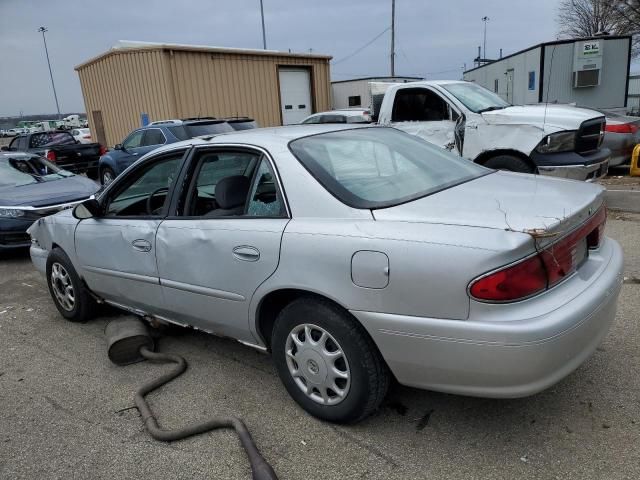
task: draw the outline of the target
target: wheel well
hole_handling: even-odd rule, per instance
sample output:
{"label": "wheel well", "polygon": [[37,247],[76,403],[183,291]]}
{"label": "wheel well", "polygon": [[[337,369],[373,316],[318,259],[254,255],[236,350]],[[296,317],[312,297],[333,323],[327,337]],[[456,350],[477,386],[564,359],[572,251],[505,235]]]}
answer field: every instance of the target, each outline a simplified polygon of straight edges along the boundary
{"label": "wheel well", "polygon": [[258,332],[268,349],[270,349],[271,337],[272,331],[277,317],[284,307],[296,299],[304,297],[321,299],[332,303],[347,312],[343,306],[331,299],[322,295],[309,291],[297,289],[284,289],[271,292],[263,298],[258,307],[256,315],[256,323]]}
{"label": "wheel well", "polygon": [[475,158],[474,162],[478,164],[483,165],[490,159],[502,155],[508,155],[520,158],[526,162],[535,170],[536,166],[532,161],[529,156],[519,151],[506,149],[502,149],[498,150],[489,150],[483,152]]}

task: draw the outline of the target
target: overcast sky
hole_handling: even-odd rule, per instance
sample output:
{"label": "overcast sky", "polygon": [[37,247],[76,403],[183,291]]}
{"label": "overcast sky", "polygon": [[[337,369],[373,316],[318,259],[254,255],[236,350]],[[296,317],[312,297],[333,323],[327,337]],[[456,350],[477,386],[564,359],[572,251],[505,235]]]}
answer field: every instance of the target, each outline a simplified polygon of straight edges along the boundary
{"label": "overcast sky", "polygon": [[[171,43],[186,43],[228,47],[261,48],[262,41],[258,0],[0,0],[0,116],[55,112],[55,108],[39,26],[44,25],[49,29],[47,40],[60,105],[62,112],[85,111],[75,66],[107,50],[119,40],[134,40]],[[436,78],[460,78],[464,62],[470,69],[483,35],[483,16],[490,16],[487,31],[487,57],[497,57],[502,46],[505,55],[537,43],[555,39],[557,34],[556,13],[558,0],[396,0],[396,74]],[[317,52],[332,55],[337,63],[332,66],[332,79],[339,80],[360,76],[389,75],[390,34],[387,32],[358,54],[340,62],[390,25],[391,0],[264,0],[267,43],[268,49]]]}

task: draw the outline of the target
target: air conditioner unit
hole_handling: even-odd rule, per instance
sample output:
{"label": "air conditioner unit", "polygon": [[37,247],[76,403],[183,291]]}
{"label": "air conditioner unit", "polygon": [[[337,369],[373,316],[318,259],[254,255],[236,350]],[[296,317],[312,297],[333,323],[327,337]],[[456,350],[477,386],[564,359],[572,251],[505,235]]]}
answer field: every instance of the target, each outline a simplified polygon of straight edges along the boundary
{"label": "air conditioner unit", "polygon": [[600,85],[600,81],[602,66],[602,60],[603,54],[602,49],[604,42],[597,40],[590,40],[574,43],[573,81],[573,88],[579,88],[592,87]]}

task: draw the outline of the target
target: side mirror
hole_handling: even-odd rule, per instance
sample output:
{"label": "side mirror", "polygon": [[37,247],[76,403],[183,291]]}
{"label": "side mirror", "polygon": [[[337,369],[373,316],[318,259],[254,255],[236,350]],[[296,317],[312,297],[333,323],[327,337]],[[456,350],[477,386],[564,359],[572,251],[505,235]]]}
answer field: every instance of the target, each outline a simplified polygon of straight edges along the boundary
{"label": "side mirror", "polygon": [[0,151],[10,151],[10,147],[5,145],[5,146],[0,147]]}
{"label": "side mirror", "polygon": [[114,146],[114,150],[124,150],[124,148],[122,144],[117,144]]}
{"label": "side mirror", "polygon": [[80,220],[89,218],[100,217],[102,214],[100,203],[95,199],[91,198],[79,204],[74,208],[72,213],[75,218]]}

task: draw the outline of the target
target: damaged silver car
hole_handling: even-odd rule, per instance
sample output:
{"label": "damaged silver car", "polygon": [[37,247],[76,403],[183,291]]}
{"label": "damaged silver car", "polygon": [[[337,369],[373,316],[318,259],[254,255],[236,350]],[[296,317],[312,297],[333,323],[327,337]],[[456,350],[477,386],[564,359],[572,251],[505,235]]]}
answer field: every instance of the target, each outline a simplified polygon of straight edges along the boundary
{"label": "damaged silver car", "polygon": [[290,395],[310,414],[334,422],[356,422],[378,408],[392,376],[401,384],[438,391],[486,397],[518,397],[534,394],[556,383],[584,362],[605,336],[615,316],[623,259],[619,244],[603,235],[606,215],[601,187],[586,183],[486,169],[393,128],[372,126],[301,125],[274,129],[261,129],[190,140],[158,149],[132,165],[99,195],[70,211],[40,220],[30,228],[32,262],[44,274],[59,313],[71,321],[88,320],[97,302],[105,302],[149,319],[186,325],[218,335],[227,336],[272,354],[278,373]]}

